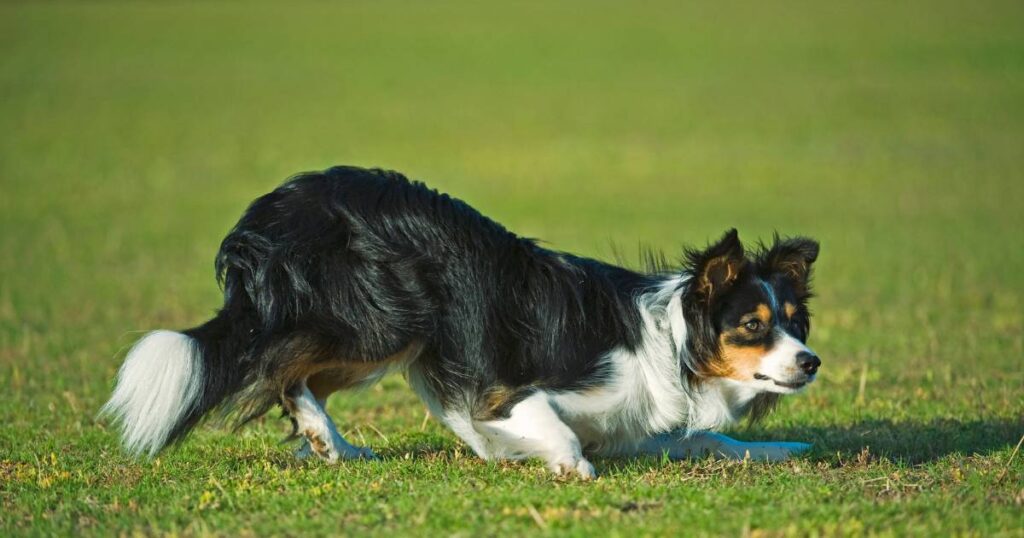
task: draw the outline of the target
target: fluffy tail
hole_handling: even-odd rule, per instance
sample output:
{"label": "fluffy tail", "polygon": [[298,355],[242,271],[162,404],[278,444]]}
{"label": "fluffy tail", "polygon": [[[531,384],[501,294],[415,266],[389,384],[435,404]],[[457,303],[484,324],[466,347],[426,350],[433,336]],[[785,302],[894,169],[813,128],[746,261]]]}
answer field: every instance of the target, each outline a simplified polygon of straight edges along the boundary
{"label": "fluffy tail", "polygon": [[175,427],[189,412],[200,397],[204,383],[204,367],[201,353],[196,342],[184,334],[168,331],[155,331],[147,335],[133,346],[119,372],[117,385],[111,398],[102,409],[101,414],[112,416],[120,423],[123,443],[127,451],[134,454],[146,453],[154,455],[167,444]]}
{"label": "fluffy tail", "polygon": [[100,414],[112,417],[119,424],[125,449],[130,453],[154,455],[166,446],[185,436],[207,412],[241,389],[249,332],[244,319],[233,318],[226,309],[206,324],[180,333],[162,330],[149,333],[132,347],[118,373],[116,387],[110,399],[103,407]]}

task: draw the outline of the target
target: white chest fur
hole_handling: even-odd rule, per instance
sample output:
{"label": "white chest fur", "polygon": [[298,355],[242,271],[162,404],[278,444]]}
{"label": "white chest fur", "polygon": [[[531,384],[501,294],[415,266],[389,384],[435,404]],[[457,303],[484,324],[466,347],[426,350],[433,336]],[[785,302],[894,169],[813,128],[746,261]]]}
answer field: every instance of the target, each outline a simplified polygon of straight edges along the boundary
{"label": "white chest fur", "polygon": [[614,453],[629,449],[651,435],[678,429],[697,431],[718,429],[733,422],[738,409],[746,405],[755,395],[724,380],[709,380],[692,386],[686,381],[682,369],[686,360],[685,351],[686,327],[679,304],[679,280],[670,280],[657,290],[641,297],[638,304],[643,324],[642,342],[636,349],[616,348],[605,357],[610,372],[609,381],[600,387],[583,391],[550,394],[550,400],[564,422],[570,426],[588,450],[600,453]]}

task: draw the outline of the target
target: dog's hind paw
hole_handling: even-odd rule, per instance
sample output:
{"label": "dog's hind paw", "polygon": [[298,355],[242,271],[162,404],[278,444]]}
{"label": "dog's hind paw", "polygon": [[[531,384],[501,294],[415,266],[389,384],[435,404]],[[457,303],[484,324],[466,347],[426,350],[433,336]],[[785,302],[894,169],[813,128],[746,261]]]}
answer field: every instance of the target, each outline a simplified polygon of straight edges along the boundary
{"label": "dog's hind paw", "polygon": [[314,457],[318,457],[323,460],[329,463],[334,463],[345,460],[374,460],[379,458],[369,447],[358,447],[345,443],[338,447],[326,445],[318,442],[316,445],[320,450],[316,450],[309,440],[304,439],[301,446],[295,452],[295,457],[300,460],[306,460]]}

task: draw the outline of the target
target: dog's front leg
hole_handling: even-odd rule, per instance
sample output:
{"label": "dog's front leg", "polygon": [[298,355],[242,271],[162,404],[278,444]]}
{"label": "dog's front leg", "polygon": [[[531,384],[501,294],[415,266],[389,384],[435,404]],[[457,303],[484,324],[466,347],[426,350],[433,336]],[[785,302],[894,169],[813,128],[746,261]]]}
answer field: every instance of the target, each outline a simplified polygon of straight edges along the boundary
{"label": "dog's front leg", "polygon": [[485,440],[487,446],[485,459],[520,459],[532,457],[542,458],[551,471],[559,475],[574,474],[587,481],[596,477],[595,468],[583,455],[580,443],[576,435],[562,420],[552,406],[549,396],[540,390],[513,406],[507,418],[488,420],[474,420],[473,427]]}
{"label": "dog's front leg", "polygon": [[696,432],[675,431],[656,435],[645,440],[638,445],[636,453],[657,456],[667,455],[671,459],[678,460],[704,457],[710,455],[719,458],[740,460],[745,459],[776,462],[785,460],[810,448],[809,444],[793,442],[745,442],[736,440],[722,434],[704,431]]}

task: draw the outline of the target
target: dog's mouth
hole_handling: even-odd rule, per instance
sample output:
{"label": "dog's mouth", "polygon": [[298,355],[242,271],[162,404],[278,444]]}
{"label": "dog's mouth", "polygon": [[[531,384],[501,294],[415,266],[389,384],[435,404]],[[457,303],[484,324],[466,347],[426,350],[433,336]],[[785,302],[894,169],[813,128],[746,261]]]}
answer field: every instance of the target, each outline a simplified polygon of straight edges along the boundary
{"label": "dog's mouth", "polygon": [[799,382],[783,382],[759,373],[755,373],[753,377],[758,380],[772,381],[776,385],[784,388],[793,389],[799,389],[807,385],[813,378],[809,378]]}

